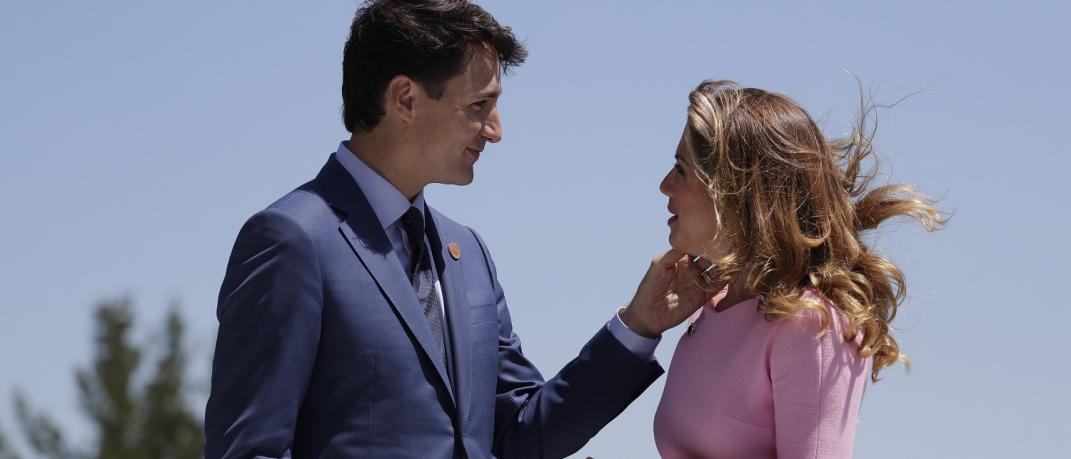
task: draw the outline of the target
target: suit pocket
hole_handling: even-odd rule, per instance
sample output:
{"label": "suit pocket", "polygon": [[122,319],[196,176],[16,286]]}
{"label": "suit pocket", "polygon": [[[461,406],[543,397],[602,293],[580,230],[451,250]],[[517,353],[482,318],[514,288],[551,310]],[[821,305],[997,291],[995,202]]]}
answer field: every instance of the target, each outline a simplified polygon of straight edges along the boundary
{"label": "suit pocket", "polygon": [[471,307],[470,312],[470,322],[473,326],[498,321],[497,304],[493,303],[489,303],[487,304],[482,304]]}

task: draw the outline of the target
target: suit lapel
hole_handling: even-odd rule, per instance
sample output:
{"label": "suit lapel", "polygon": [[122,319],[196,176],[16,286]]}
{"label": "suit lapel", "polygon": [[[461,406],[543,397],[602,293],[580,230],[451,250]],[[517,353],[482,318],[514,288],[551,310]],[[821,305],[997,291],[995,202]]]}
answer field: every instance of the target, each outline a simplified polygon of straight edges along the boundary
{"label": "suit lapel", "polygon": [[393,251],[389,240],[367,200],[349,174],[333,156],[320,172],[319,179],[324,185],[330,204],[347,216],[338,229],[356,255],[369,271],[403,324],[415,338],[425,355],[434,366],[442,383],[454,400],[454,392],[421,306],[409,279]]}
{"label": "suit lapel", "polygon": [[469,405],[469,383],[471,375],[471,341],[470,334],[471,328],[470,307],[464,287],[465,283],[459,260],[455,260],[449,253],[449,243],[459,240],[461,235],[452,234],[452,227],[438,220],[443,217],[429,208],[425,215],[430,223],[429,232],[432,252],[437,257],[435,261],[443,293],[450,341],[452,360],[451,374],[454,378],[454,392],[462,421],[467,417]]}

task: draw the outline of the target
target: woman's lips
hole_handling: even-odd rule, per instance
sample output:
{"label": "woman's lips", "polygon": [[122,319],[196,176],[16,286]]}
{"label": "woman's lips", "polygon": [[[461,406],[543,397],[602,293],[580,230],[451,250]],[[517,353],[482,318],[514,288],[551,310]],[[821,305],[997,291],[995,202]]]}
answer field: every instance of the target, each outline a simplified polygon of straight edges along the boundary
{"label": "woman's lips", "polygon": [[668,225],[671,225],[677,222],[678,218],[678,216],[674,215],[670,217],[667,222]]}

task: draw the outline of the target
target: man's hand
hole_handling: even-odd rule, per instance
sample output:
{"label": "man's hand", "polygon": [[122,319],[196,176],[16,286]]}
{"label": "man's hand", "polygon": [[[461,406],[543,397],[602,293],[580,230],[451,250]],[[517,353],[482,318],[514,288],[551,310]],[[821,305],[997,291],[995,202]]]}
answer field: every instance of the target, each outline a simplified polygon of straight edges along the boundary
{"label": "man's hand", "polygon": [[631,302],[620,314],[621,319],[628,328],[640,335],[650,338],[658,337],[665,331],[681,323],[707,302],[713,294],[721,289],[723,285],[706,284],[700,276],[701,271],[707,267],[692,263],[691,258],[682,252],[672,249],[661,256],[653,260],[649,269],[641,281]]}

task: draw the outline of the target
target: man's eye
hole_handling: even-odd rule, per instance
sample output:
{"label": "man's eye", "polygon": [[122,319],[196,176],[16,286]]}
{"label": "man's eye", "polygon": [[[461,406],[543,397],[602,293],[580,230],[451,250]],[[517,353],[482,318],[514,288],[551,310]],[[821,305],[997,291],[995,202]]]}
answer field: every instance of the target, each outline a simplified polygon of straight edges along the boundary
{"label": "man's eye", "polygon": [[486,101],[482,101],[474,103],[470,106],[479,111],[484,109],[487,103]]}

